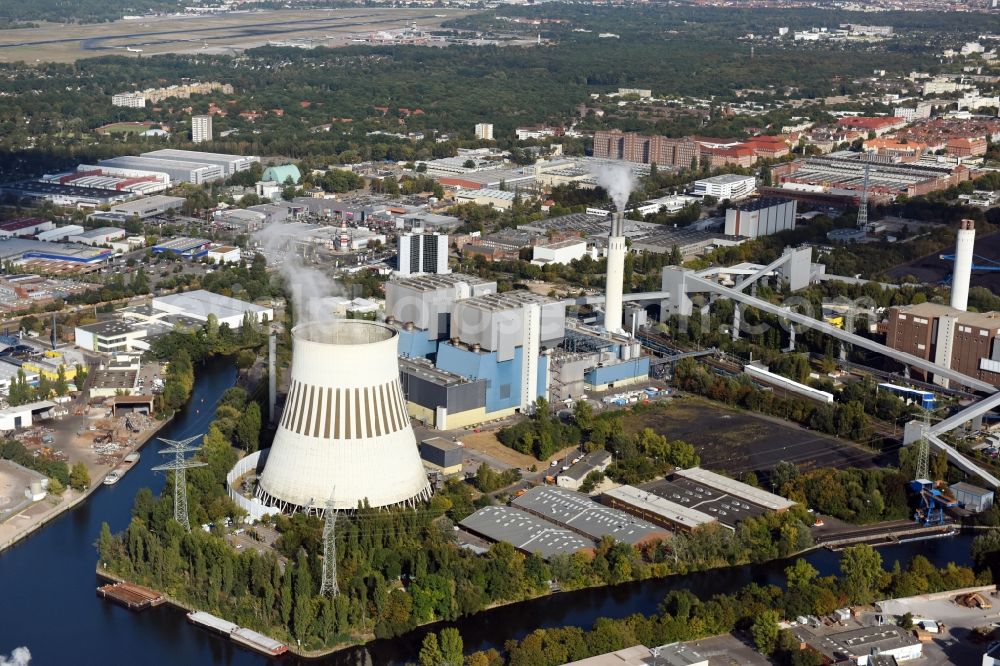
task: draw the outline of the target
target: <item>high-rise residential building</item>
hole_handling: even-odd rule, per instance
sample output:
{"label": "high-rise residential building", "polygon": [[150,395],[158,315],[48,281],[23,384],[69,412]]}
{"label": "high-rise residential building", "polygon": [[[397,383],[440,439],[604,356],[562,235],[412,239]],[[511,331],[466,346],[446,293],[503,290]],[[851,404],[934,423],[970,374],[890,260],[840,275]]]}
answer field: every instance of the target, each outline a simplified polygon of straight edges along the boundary
{"label": "high-rise residential building", "polygon": [[135,108],[144,108],[146,104],[146,97],[144,94],[136,92],[131,92],[129,93],[118,93],[113,95],[112,100],[113,106]]}
{"label": "high-rise residential building", "polygon": [[494,136],[493,132],[495,127],[490,123],[480,123],[475,125],[475,135],[478,140],[493,140]]}
{"label": "high-rise residential building", "polygon": [[192,142],[195,143],[209,142],[213,140],[212,119],[212,115],[198,115],[192,117]]}
{"label": "high-rise residential building", "polygon": [[419,274],[441,274],[448,273],[448,234],[428,233],[408,233],[400,236],[398,243],[398,274],[405,276]]}

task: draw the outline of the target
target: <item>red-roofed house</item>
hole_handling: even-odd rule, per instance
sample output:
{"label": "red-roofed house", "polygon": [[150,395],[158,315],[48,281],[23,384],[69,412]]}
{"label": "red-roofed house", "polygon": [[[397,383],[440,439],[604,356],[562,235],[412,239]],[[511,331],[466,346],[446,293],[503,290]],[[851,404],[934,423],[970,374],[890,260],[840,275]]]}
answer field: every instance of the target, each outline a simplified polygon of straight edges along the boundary
{"label": "red-roofed house", "polygon": [[987,152],[988,145],[986,140],[981,137],[972,137],[970,138],[958,138],[949,140],[946,145],[946,152],[951,155],[958,157],[967,157],[983,155]]}
{"label": "red-roofed house", "polygon": [[901,129],[906,126],[906,119],[898,117],[875,117],[856,116],[840,118],[837,122],[839,127],[869,132],[874,132],[876,136],[880,136],[885,133],[896,130]]}
{"label": "red-roofed house", "polygon": [[718,167],[730,165],[734,165],[742,167],[750,167],[755,163],[757,156],[753,148],[746,145],[739,145],[734,147],[724,148],[706,149],[702,151],[702,155],[709,156],[711,167]]}

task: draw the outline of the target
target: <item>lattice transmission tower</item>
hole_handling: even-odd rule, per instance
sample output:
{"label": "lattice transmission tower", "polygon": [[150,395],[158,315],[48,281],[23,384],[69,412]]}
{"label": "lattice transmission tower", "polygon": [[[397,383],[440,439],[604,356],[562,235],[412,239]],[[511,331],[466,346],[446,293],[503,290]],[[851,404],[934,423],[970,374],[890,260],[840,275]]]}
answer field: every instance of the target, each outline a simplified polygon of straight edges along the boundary
{"label": "lattice transmission tower", "polygon": [[865,164],[863,186],[860,201],[857,219],[857,228],[861,230],[866,230],[868,226],[868,200],[869,192],[870,170],[871,163],[865,157]]}
{"label": "lattice transmission tower", "polygon": [[320,595],[329,595],[335,598],[339,593],[339,589],[337,577],[337,558],[335,538],[335,531],[338,512],[335,508],[332,495],[326,502],[324,518],[323,543],[323,564]]}
{"label": "lattice transmission tower", "polygon": [[174,519],[183,526],[186,531],[190,531],[187,496],[186,479],[186,469],[206,466],[208,463],[186,459],[185,454],[199,450],[203,445],[192,446],[193,442],[203,436],[197,435],[186,439],[178,441],[159,438],[167,447],[158,452],[163,455],[173,455],[174,459],[166,463],[152,468],[153,471],[174,472]]}

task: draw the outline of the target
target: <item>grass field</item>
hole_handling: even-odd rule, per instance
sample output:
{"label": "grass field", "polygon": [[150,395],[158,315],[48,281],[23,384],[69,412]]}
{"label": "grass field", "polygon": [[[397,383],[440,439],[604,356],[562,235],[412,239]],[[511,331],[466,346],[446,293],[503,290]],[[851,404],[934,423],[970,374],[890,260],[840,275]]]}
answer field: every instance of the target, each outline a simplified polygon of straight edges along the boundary
{"label": "grass field", "polygon": [[794,463],[803,470],[818,467],[870,467],[874,465],[876,455],[852,443],[762,416],[726,409],[699,399],[680,399],[625,418],[624,425],[627,432],[633,433],[648,427],[671,440],[681,439],[694,445],[702,460],[702,466],[738,474],[748,471],[768,471],[782,460]]}
{"label": "grass field", "polygon": [[40,27],[0,31],[0,62],[25,61],[72,62],[82,58],[112,54],[138,57],[166,53],[205,53],[226,54],[266,45],[268,41],[308,40],[321,46],[342,46],[350,43],[352,37],[383,31],[403,29],[414,24],[422,30],[436,29],[446,20],[467,14],[467,11],[453,9],[353,8],[345,9],[259,11],[209,16],[167,16],[98,24],[44,25]]}
{"label": "grass field", "polygon": [[133,133],[139,133],[148,129],[155,124],[151,122],[147,123],[124,122],[109,124],[95,129],[95,133],[117,135]]}

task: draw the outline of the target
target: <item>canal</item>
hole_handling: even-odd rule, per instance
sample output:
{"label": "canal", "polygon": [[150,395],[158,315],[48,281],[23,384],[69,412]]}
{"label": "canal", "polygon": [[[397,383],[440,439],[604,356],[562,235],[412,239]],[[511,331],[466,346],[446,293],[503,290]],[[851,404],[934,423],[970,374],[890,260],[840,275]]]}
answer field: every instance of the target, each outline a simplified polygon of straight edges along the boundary
{"label": "canal", "polygon": [[[95,544],[102,522],[108,522],[114,533],[127,527],[133,497],[145,485],[160,493],[165,479],[150,468],[160,462],[155,440],[143,449],[140,462],[115,486],[102,486],[84,503],[0,555],[0,590],[4,611],[0,624],[0,655],[7,655],[18,646],[29,647],[34,665],[74,663],[141,663],[145,666],[218,663],[237,666],[267,664],[266,658],[235,647],[231,642],[189,625],[183,613],[161,606],[138,615],[96,597]],[[522,637],[534,629],[567,625],[589,627],[597,617],[624,617],[634,613],[652,613],[669,590],[685,588],[702,597],[736,590],[749,583],[781,583],[786,562],[769,563],[572,592],[502,607],[451,623],[461,631],[467,652],[501,646],[508,639]],[[230,362],[216,359],[199,368],[191,403],[159,435],[178,440],[205,432],[223,392],[234,384],[237,373]],[[375,641],[366,646],[340,652],[318,662],[332,666],[394,666],[413,661],[426,631],[440,629],[442,625],[424,628],[395,639]],[[962,536],[903,544],[879,549],[887,566],[921,553],[939,567],[949,562],[970,565],[971,536]],[[839,556],[823,549],[805,557],[824,575],[837,572]]]}

